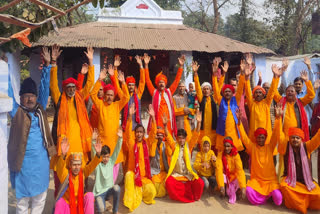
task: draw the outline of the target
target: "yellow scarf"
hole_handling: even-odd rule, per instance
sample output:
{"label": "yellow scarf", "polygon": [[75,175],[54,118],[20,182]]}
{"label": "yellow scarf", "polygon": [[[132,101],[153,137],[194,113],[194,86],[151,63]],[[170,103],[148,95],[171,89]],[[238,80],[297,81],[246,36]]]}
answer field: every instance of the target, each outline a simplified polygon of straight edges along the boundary
{"label": "yellow scarf", "polygon": [[[186,165],[187,169],[193,176],[193,180],[197,179],[199,178],[197,174],[197,173],[194,172],[191,166],[190,158],[189,153],[189,148],[188,143],[185,143],[184,148],[184,158]],[[179,155],[180,150],[180,146],[177,142],[172,158],[166,180],[170,175],[171,175],[174,169]]]}

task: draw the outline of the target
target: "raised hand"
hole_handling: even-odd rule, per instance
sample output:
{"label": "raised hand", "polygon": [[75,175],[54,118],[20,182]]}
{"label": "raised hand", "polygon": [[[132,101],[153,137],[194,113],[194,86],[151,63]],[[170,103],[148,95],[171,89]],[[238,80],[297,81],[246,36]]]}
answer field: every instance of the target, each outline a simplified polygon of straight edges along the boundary
{"label": "raised hand", "polygon": [[117,136],[120,138],[122,138],[123,134],[123,131],[121,127],[119,127],[117,131]]}
{"label": "raised hand", "polygon": [[247,64],[252,65],[253,61],[253,58],[251,53],[247,53],[246,55],[245,53],[245,57]]}
{"label": "raised hand", "polygon": [[192,64],[192,69],[195,75],[196,75],[200,66],[200,64],[199,66],[197,61],[193,61]]}
{"label": "raised hand", "polygon": [[114,67],[119,67],[121,63],[121,57],[119,55],[115,55],[114,62]]}
{"label": "raised hand", "polygon": [[248,79],[249,79],[250,76],[254,70],[250,68],[250,65],[248,64],[247,63],[244,70],[244,74],[247,80]]}
{"label": "raised hand", "polygon": [[107,72],[106,68],[103,68],[100,73],[99,78],[99,80],[103,81],[107,76]]}
{"label": "raised hand", "polygon": [[167,126],[168,120],[169,119],[165,116],[162,116],[162,122],[164,126]]}
{"label": "raised hand", "polygon": [[275,116],[276,118],[280,118],[283,114],[283,107],[281,103],[278,103],[275,107]]}
{"label": "raised hand", "polygon": [[125,80],[124,73],[119,70],[118,75],[118,79],[120,83],[125,83]]}
{"label": "raised hand", "polygon": [[242,59],[240,62],[240,70],[243,74],[244,73],[246,65],[246,61]]}
{"label": "raised hand", "polygon": [[93,65],[93,57],[94,49],[92,47],[88,47],[87,49],[87,53],[86,51],[84,52],[88,59],[90,67],[91,66]]}
{"label": "raised hand", "polygon": [[42,50],[42,55],[43,59],[45,62],[46,66],[49,66],[51,60],[50,53],[49,49],[47,47],[43,47]]}
{"label": "raised hand", "polygon": [[218,72],[219,58],[217,57],[215,57],[213,61],[212,67],[212,71],[213,75],[216,75],[217,71]]}
{"label": "raised hand", "polygon": [[102,138],[98,137],[96,143],[95,142],[94,146],[96,153],[96,154],[99,158],[101,153],[102,148],[102,144],[101,139]]}
{"label": "raised hand", "polygon": [[143,58],[145,65],[148,65],[149,64],[151,59],[149,55],[146,53],[145,52]]}
{"label": "raised hand", "polygon": [[82,66],[81,70],[81,74],[85,75],[86,73],[87,75],[88,69],[88,64],[86,63],[85,62]]}
{"label": "raised hand", "polygon": [[197,110],[196,113],[196,121],[199,123],[201,123],[202,119],[202,115],[201,111]]}
{"label": "raised hand", "polygon": [[224,65],[221,66],[224,73],[227,73],[229,66],[228,62],[226,61],[224,61]]}
{"label": "raised hand", "polygon": [[150,116],[151,117],[155,117],[155,112],[153,108],[152,104],[149,104],[149,108],[148,108],[147,112]]}
{"label": "raised hand", "polygon": [[137,55],[136,54],[135,58],[140,67],[142,67],[142,57],[141,57]]}
{"label": "raised hand", "polygon": [[184,64],[186,59],[185,60],[185,55],[181,55],[178,59],[178,60],[181,68]]}
{"label": "raised hand", "polygon": [[98,140],[97,139],[99,135],[98,129],[96,128],[94,128],[92,135],[92,141],[94,140]]}
{"label": "raised hand", "polygon": [[311,62],[310,58],[306,57],[304,58],[304,62],[307,66],[310,71],[311,69]]}
{"label": "raised hand", "polygon": [[132,116],[133,115],[134,115],[136,111],[135,106],[135,105],[133,102],[129,107],[129,116],[131,116],[130,119]]}
{"label": "raised hand", "polygon": [[66,156],[67,153],[69,149],[70,145],[67,138],[65,137],[64,137],[61,142],[60,148],[61,146],[61,152],[62,156]]}
{"label": "raised hand", "polygon": [[273,73],[275,77],[280,77],[282,74],[281,70],[276,64],[272,64],[271,68]]}
{"label": "raised hand", "polygon": [[309,80],[308,73],[307,71],[303,70],[300,74],[301,78],[306,82]]}
{"label": "raised hand", "polygon": [[240,124],[241,120],[242,114],[240,110],[240,109],[237,108],[235,113],[238,120],[238,124]]}
{"label": "raised hand", "polygon": [[60,47],[56,45],[53,45],[52,48],[51,55],[51,59],[52,61],[56,61],[58,57],[59,57],[62,52],[62,50],[60,50]]}
{"label": "raised hand", "polygon": [[112,64],[109,64],[108,67],[108,73],[110,76],[114,76],[114,68]]}
{"label": "raised hand", "polygon": [[258,76],[261,81],[262,79],[262,74],[260,70],[258,70]]}
{"label": "raised hand", "polygon": [[282,61],[282,65],[281,70],[283,74],[287,69],[289,64],[289,62],[287,58],[286,59],[285,57]]}

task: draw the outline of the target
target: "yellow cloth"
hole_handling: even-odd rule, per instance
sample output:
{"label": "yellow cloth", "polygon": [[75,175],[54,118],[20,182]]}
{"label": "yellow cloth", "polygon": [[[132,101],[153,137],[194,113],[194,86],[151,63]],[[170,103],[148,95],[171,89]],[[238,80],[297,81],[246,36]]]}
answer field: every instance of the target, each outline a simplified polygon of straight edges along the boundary
{"label": "yellow cloth", "polygon": [[254,133],[257,128],[263,128],[267,130],[268,136],[266,142],[270,142],[271,135],[272,131],[272,128],[270,114],[270,107],[273,100],[274,95],[278,85],[279,81],[280,78],[273,78],[271,85],[271,86],[265,99],[264,99],[259,102],[255,101],[253,97],[249,80],[246,81],[245,88],[245,92],[246,98],[250,113],[249,133],[249,137],[252,142],[255,142],[255,138]]}
{"label": "yellow cloth", "polygon": [[147,204],[154,204],[155,200],[154,199],[157,193],[154,185],[151,180],[144,177],[142,179],[142,187],[139,187],[135,185],[134,180],[134,172],[132,171],[128,171],[125,176],[125,188],[123,200],[124,201],[124,205],[129,208],[130,213],[134,210],[140,205],[142,200]]}
{"label": "yellow cloth", "polygon": [[[60,181],[62,183],[64,182],[69,173],[69,170],[67,164],[70,160],[67,158],[64,160],[61,155],[58,159],[57,164],[57,174]],[[90,163],[83,168],[83,178],[80,178],[84,180],[86,178],[94,171],[96,167],[101,161],[101,159],[96,156],[94,156],[94,157]],[[77,204],[77,199],[79,184],[79,176],[74,176],[72,180],[72,181],[74,185],[74,193],[76,201]],[[70,193],[69,188],[68,188],[63,196],[63,197],[67,203],[69,203]]]}
{"label": "yellow cloth", "polygon": [[[197,179],[199,178],[197,174],[193,170],[191,164],[190,158],[190,154],[192,151],[192,150],[196,143],[199,136],[199,132],[195,131],[193,131],[192,137],[189,144],[186,142],[183,147],[184,149],[184,159],[186,167],[189,173],[193,176],[193,180]],[[168,140],[169,138],[168,143],[170,143],[170,146],[173,151],[173,153],[170,164],[167,176],[167,178],[171,175],[176,165],[180,150],[180,145],[173,140],[173,139],[169,132],[167,138]],[[182,180],[186,181],[186,178],[182,178]],[[181,180],[181,179],[177,177],[176,180]]]}
{"label": "yellow cloth", "polygon": [[[122,91],[119,86],[120,85],[115,85],[117,91],[120,98],[120,100],[114,102],[109,105],[104,101],[99,99],[97,95],[101,86],[101,82],[98,80],[94,86],[90,94],[91,98],[99,113],[99,120],[98,127],[99,133],[101,137],[103,145],[108,145],[111,151],[111,156],[114,151],[117,141],[117,131],[119,127],[120,112],[129,100],[129,93],[126,84],[122,84]],[[118,156],[116,163],[123,162],[123,154],[122,149]]]}
{"label": "yellow cloth", "polygon": [[161,171],[159,174],[152,176],[152,181],[156,189],[156,197],[164,197],[166,194],[165,182],[167,175],[168,174],[164,171]]}
{"label": "yellow cloth", "polygon": [[[285,181],[286,177],[283,177],[280,184],[280,189],[284,197],[285,205],[289,208],[298,210],[303,213],[307,213],[307,208],[320,210],[320,189],[317,183],[314,182],[316,186],[316,188],[309,192],[305,185],[301,184],[300,182],[296,182],[296,186],[294,187],[288,186]],[[288,135],[280,128],[278,128],[277,135],[277,140],[279,143],[278,150],[281,155],[285,155],[289,141]],[[306,142],[306,151],[309,158],[310,158],[312,152],[316,150],[320,145],[320,128],[316,135],[310,140]],[[280,127],[282,126],[282,121],[279,119]]]}
{"label": "yellow cloth", "polygon": [[246,148],[246,152],[250,155],[251,159],[251,175],[250,179],[247,183],[247,185],[262,195],[267,196],[274,190],[279,189],[279,185],[274,164],[273,159],[273,152],[277,144],[277,136],[280,126],[280,119],[276,119],[273,133],[269,132],[267,134],[271,136],[267,142],[267,139],[264,146],[259,146],[256,142],[256,140],[252,141],[250,139],[247,135],[241,123],[239,127],[240,135],[241,135],[241,139]]}
{"label": "yellow cloth", "polygon": [[[223,142],[224,138],[228,136],[232,138],[234,144],[238,151],[242,151],[244,149],[237,132],[237,125],[235,122],[232,112],[230,108],[230,101],[228,101],[228,110],[226,119],[225,124],[225,136],[220,135],[216,133],[216,149],[220,151],[223,151],[224,147]],[[217,78],[216,76],[213,76],[212,81],[213,82],[214,98],[217,104],[220,105],[222,98],[220,91],[221,90],[218,85]],[[244,84],[244,80],[245,80],[243,75],[241,75],[240,78],[238,88],[235,95],[236,100],[238,105],[239,105],[241,98],[243,90]]]}
{"label": "yellow cloth", "polygon": [[[288,129],[291,127],[297,127],[298,125],[296,115],[294,109],[294,102],[289,102],[287,101],[284,114],[283,123],[283,130],[286,136],[288,135]],[[313,83],[309,80],[310,81],[305,82],[305,84],[307,88],[307,92],[305,96],[299,99],[302,103],[304,107],[305,106],[311,102],[315,96],[315,93],[312,84]],[[278,178],[280,182],[280,180],[284,170],[284,166],[283,157],[280,153],[279,159],[278,172]],[[277,89],[274,96],[274,101],[278,102],[280,101],[282,97],[279,93]]]}
{"label": "yellow cloth", "polygon": [[216,144],[216,131],[214,130],[212,130],[212,116],[211,101],[210,97],[203,97],[203,95],[198,76],[194,76],[195,87],[197,96],[199,103],[201,103],[203,98],[207,99],[206,102],[204,116],[204,118],[202,118],[203,122],[203,130],[200,130],[200,135],[198,139],[198,143],[201,144],[201,140],[203,136],[208,136],[210,139],[213,146],[217,145]]}
{"label": "yellow cloth", "polygon": [[[68,110],[69,116],[69,122],[70,132],[68,138],[70,145],[69,150],[67,154],[67,159],[70,153],[79,152],[83,152],[82,146],[81,142],[82,142],[81,138],[80,127],[77,115],[76,108],[74,104],[74,97],[67,99]],[[57,105],[61,94],[60,90],[58,86],[57,71],[58,70],[57,66],[51,67],[50,78],[50,86],[51,96],[56,106]],[[80,91],[83,97],[87,97],[92,87],[94,80],[94,66],[88,66],[88,73],[86,85]],[[51,159],[50,164],[50,168],[56,170],[55,164],[58,160],[58,156],[56,156]],[[84,167],[85,162],[88,158],[86,153],[84,153],[84,157],[82,160]],[[65,136],[60,136],[63,137]]]}
{"label": "yellow cloth", "polygon": [[[216,163],[211,160],[213,155],[214,156],[215,156],[214,152],[210,149],[208,152],[204,152],[203,149],[203,145],[205,141],[209,142],[209,148],[211,148],[211,143],[210,139],[206,136],[204,137],[203,137],[201,141],[202,141],[201,149],[202,150],[197,153],[196,158],[193,165],[194,168],[197,172],[199,176],[202,176],[209,177],[213,175],[214,175],[214,169],[216,165]],[[206,162],[210,165],[210,168],[203,167],[202,165],[205,161]]]}
{"label": "yellow cloth", "polygon": [[[238,154],[234,156],[227,155],[226,157],[230,173],[230,182],[231,182],[237,178],[240,188],[245,188],[246,186],[246,179],[241,160],[239,154]],[[218,155],[216,163],[216,180],[219,188],[224,187],[223,165],[222,160],[222,154],[223,152],[222,151],[218,153]]]}

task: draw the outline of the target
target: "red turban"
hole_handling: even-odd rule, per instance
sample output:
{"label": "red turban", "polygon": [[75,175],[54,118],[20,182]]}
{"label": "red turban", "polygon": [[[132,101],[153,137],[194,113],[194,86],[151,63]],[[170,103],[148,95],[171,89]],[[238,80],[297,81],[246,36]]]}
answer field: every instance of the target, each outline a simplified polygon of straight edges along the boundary
{"label": "red turban", "polygon": [[132,76],[128,76],[126,79],[126,84],[128,85],[130,83],[136,83],[136,81],[134,77]]}
{"label": "red turban", "polygon": [[263,128],[259,128],[255,130],[257,131],[254,132],[254,136],[257,137],[260,135],[264,135],[267,139],[267,130],[266,130]]}
{"label": "red turban", "polygon": [[238,153],[236,147],[234,145],[233,141],[230,139],[224,139],[223,142],[223,144],[228,143],[230,143],[232,147],[232,149],[230,153],[231,156],[233,156],[237,154]]}
{"label": "red turban", "polygon": [[298,136],[302,138],[303,141],[305,135],[304,134],[303,130],[299,128],[297,128],[291,127],[290,129],[289,127],[288,133],[289,137],[292,136]]}
{"label": "red turban", "polygon": [[103,89],[106,87],[106,83],[103,81],[101,81],[101,85]]}
{"label": "red turban", "polygon": [[106,93],[106,91],[111,90],[114,92],[115,95],[116,91],[113,85],[112,84],[108,84],[103,87],[104,93]]}
{"label": "red turban", "polygon": [[71,77],[67,79],[62,82],[62,84],[63,88],[69,85],[70,84],[74,84],[75,87],[78,83],[78,81],[73,78],[72,79]]}
{"label": "red turban", "polygon": [[233,86],[229,84],[225,84],[222,88],[222,93],[224,93],[224,91],[228,88],[233,92],[231,93],[235,93],[235,90]]}
{"label": "red turban", "polygon": [[256,86],[253,90],[252,92],[254,96],[254,94],[256,90],[261,90],[261,91],[265,96],[266,94],[266,93],[265,89],[260,86]]}
{"label": "red turban", "polygon": [[160,72],[160,73],[156,75],[155,80],[156,85],[158,85],[158,84],[160,81],[161,80],[165,82],[166,85],[167,83],[167,77],[166,76],[161,73],[163,72]]}

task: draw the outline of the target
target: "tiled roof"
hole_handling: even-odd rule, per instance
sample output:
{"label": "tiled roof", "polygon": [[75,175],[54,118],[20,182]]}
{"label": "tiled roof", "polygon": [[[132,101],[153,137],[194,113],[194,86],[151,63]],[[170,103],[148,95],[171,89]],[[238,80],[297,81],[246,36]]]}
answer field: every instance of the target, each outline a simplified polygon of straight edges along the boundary
{"label": "tiled roof", "polygon": [[182,25],[173,25],[141,24],[119,23],[95,22],[92,22],[59,29],[59,36],[52,32],[47,36],[41,38],[32,46],[51,46],[56,44],[62,47],[84,47],[91,46],[97,48],[126,49],[165,50],[188,51],[192,51],[207,52],[211,53],[216,52],[249,52],[259,54],[261,53],[274,54],[274,52],[268,49],[230,39],[219,35],[205,32]]}

